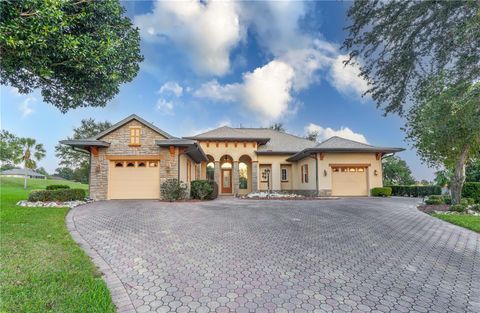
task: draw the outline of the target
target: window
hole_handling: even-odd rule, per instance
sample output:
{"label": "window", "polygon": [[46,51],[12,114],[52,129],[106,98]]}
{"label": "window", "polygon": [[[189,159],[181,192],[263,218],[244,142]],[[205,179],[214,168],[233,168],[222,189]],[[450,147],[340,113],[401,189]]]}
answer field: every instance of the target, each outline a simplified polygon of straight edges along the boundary
{"label": "window", "polygon": [[302,183],[308,183],[308,164],[306,164],[301,166]]}
{"label": "window", "polygon": [[364,172],[364,168],[357,168],[357,172]]}
{"label": "window", "polygon": [[146,166],[145,162],[139,162],[138,165],[138,167],[146,167]]}
{"label": "window", "polygon": [[248,187],[248,166],[244,162],[240,162],[239,165],[239,189],[247,189]]}
{"label": "window", "polygon": [[356,168],[349,168],[349,172],[356,172]]}
{"label": "window", "polygon": [[209,162],[207,165],[206,172],[206,176],[207,180],[212,181],[214,181],[214,162]]}
{"label": "window", "polygon": [[285,181],[284,182],[288,181],[288,177],[287,170],[286,168],[282,168],[281,171],[281,181]]}
{"label": "window", "polygon": [[127,167],[135,167],[135,164],[133,162],[129,162],[127,165]]}
{"label": "window", "polygon": [[115,167],[123,167],[123,162],[117,162],[115,165]]}
{"label": "window", "polygon": [[156,162],[149,162],[149,166],[152,167],[157,167],[158,163]]}
{"label": "window", "polygon": [[341,170],[338,168],[333,168],[333,172],[338,172]]}
{"label": "window", "polygon": [[139,127],[131,127],[130,130],[130,145],[140,145],[140,132],[141,128]]}

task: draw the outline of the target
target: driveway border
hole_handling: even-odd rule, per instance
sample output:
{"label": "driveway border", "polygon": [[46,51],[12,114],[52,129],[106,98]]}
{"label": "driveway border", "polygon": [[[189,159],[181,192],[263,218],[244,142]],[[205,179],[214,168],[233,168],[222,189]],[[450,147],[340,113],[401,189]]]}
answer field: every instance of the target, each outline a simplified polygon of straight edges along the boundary
{"label": "driveway border", "polygon": [[137,312],[123,284],[113,270],[101,256],[97,252],[81,235],[78,231],[75,224],[74,216],[76,208],[71,208],[65,218],[67,228],[73,239],[90,258],[102,274],[102,278],[106,283],[111,295],[112,300],[116,308],[116,313],[135,313]]}

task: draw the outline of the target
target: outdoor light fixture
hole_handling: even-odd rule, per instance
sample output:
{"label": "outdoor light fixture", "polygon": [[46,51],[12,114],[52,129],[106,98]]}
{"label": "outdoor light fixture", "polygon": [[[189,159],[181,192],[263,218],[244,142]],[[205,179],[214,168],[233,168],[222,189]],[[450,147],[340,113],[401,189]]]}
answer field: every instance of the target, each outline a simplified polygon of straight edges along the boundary
{"label": "outdoor light fixture", "polygon": [[374,170],[374,175],[377,176],[378,176],[378,171],[376,170]]}
{"label": "outdoor light fixture", "polygon": [[328,171],[324,170],[324,176],[327,176],[327,172]]}

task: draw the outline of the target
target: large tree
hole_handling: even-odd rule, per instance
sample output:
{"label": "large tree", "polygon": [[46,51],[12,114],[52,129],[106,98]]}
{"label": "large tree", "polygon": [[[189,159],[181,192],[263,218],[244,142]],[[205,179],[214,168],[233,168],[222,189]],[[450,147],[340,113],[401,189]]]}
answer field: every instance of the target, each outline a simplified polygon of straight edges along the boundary
{"label": "large tree", "polygon": [[412,176],[411,171],[406,162],[400,158],[396,156],[391,156],[383,159],[382,162],[382,168],[384,184],[387,185],[411,185],[415,183],[415,180]]}
{"label": "large tree", "polygon": [[472,82],[480,80],[480,1],[475,0],[455,1],[404,1],[356,0],[347,12],[352,24],[347,27],[349,34],[342,45],[349,53],[349,62],[357,62],[361,70],[361,76],[370,83],[370,87],[366,92],[377,102],[377,106],[382,107],[386,114],[392,112],[402,115],[405,110],[405,103],[416,103],[422,92],[423,85],[433,77],[446,72],[448,79],[444,82],[449,85],[455,85],[461,82]]}
{"label": "large tree", "polygon": [[119,91],[119,85],[132,80],[139,72],[139,64],[143,59],[139,48],[140,38],[138,29],[133,27],[129,18],[124,15],[124,10],[118,0],[72,0],[56,1],[34,0],[2,0],[0,4],[1,17],[0,22],[0,83],[16,87],[20,93],[29,93],[36,89],[41,90],[44,101],[53,104],[63,113],[72,108],[91,106],[105,106]]}
{"label": "large tree", "polygon": [[470,158],[477,156],[480,150],[480,82],[473,84],[465,81],[445,89],[444,77],[440,77],[433,78],[428,88],[424,88],[424,93],[418,104],[412,107],[407,118],[407,139],[411,141],[422,159],[430,165],[453,169],[453,174],[450,184],[453,203],[460,203],[461,192],[465,178],[465,165]]}
{"label": "large tree", "polygon": [[20,138],[6,130],[2,130],[0,133],[0,161],[3,165],[7,165],[11,168],[13,168],[13,164],[17,164],[15,162],[21,158],[21,153]]}
{"label": "large tree", "polygon": [[[76,180],[84,183],[88,182],[90,164],[88,154],[76,151],[68,146],[59,144],[55,147],[56,155],[60,160],[60,166],[72,169],[73,171],[72,177]],[[69,137],[68,139],[82,139],[94,137],[95,135],[112,126],[110,122],[106,121],[102,122],[98,122],[91,118],[81,120],[81,125],[73,130],[73,137]]]}

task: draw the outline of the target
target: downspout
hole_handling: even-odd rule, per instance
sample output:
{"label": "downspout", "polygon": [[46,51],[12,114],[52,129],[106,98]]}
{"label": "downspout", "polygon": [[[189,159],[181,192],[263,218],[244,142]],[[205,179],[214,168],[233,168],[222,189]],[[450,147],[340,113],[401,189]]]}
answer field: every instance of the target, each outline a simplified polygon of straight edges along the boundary
{"label": "downspout", "polygon": [[316,152],[315,156],[315,160],[316,172],[315,170],[316,176],[316,188],[317,196],[319,196],[319,183],[318,166],[318,155]]}

